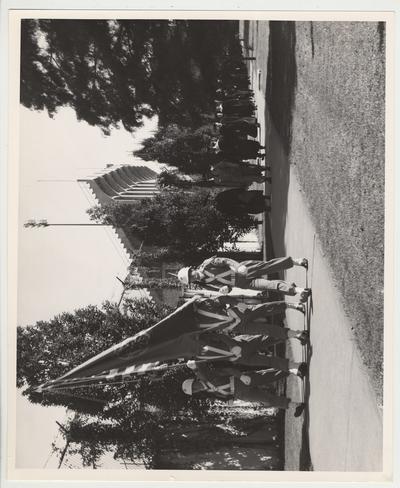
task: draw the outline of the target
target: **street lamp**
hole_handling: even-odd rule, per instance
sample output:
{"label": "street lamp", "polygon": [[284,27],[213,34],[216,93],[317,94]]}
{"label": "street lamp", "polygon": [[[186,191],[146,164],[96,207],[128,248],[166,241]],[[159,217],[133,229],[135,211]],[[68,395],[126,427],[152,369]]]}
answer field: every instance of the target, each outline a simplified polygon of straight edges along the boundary
{"label": "street lamp", "polygon": [[25,228],[42,228],[52,226],[111,226],[111,224],[97,223],[50,223],[45,219],[37,220],[33,219],[29,219],[24,225]]}

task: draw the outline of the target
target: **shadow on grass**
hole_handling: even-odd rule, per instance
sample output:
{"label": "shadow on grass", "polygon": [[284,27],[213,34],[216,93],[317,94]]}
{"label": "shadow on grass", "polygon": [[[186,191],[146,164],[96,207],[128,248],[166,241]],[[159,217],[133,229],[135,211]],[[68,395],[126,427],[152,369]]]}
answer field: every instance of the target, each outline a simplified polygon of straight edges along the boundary
{"label": "shadow on grass", "polygon": [[278,255],[285,255],[284,235],[286,222],[287,204],[289,181],[289,157],[292,133],[292,114],[294,106],[297,77],[297,70],[295,54],[296,39],[294,22],[281,22],[271,21],[270,26],[269,47],[266,92],[266,127],[270,128],[267,141],[268,151],[268,158],[271,165],[272,177],[272,200],[271,225],[273,237],[274,253]]}

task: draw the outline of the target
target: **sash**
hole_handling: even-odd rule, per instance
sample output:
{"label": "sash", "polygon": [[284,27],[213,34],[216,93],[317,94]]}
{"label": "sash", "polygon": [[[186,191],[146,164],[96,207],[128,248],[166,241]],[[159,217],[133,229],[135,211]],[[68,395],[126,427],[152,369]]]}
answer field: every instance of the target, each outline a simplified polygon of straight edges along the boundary
{"label": "sash", "polygon": [[232,321],[235,321],[234,327],[241,321],[237,322],[237,315],[232,315],[227,309],[227,315],[223,314],[219,314],[201,309],[202,308],[196,308],[197,314],[213,319],[215,319],[215,321],[208,323],[199,323],[199,327],[203,329],[214,329],[224,325],[232,323]]}
{"label": "sash", "polygon": [[[216,281],[222,284],[229,285],[233,285],[231,277],[232,271],[230,270],[221,273],[216,275],[206,270],[203,270],[203,274],[207,277],[203,280],[205,284],[213,283],[211,282]],[[226,277],[230,277],[227,280]]]}
{"label": "sash", "polygon": [[213,356],[209,355],[206,356],[202,355],[198,355],[197,358],[202,359],[209,359],[207,360],[216,359],[229,358],[229,360],[235,359],[236,357],[234,354],[229,351],[217,348],[210,346],[204,346],[203,349],[206,352],[210,352],[218,354]]}
{"label": "sash", "polygon": [[202,381],[203,385],[205,385],[208,391],[217,392],[221,394],[226,396],[228,395],[232,395],[234,392],[234,378],[232,375],[229,379],[229,383],[223,385],[217,386],[208,381],[204,382]]}

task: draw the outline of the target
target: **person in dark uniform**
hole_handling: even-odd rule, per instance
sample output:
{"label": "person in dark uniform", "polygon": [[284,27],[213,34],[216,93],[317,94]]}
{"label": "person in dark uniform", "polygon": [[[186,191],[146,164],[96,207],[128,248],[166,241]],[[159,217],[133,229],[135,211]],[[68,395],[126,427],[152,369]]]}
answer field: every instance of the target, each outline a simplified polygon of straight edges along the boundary
{"label": "person in dark uniform", "polygon": [[257,137],[259,124],[258,124],[256,119],[251,117],[245,117],[243,118],[237,118],[233,121],[224,123],[219,122],[215,122],[214,127],[217,132],[222,136],[227,138],[232,137],[244,137],[248,136],[253,137]]}
{"label": "person in dark uniform", "polygon": [[255,159],[258,157],[263,157],[260,152],[261,150],[265,150],[265,147],[260,145],[259,141],[239,137],[235,137],[232,133],[231,137],[223,136],[219,137],[213,148],[215,152],[221,151],[225,155],[229,157],[233,157],[239,159]]}
{"label": "person in dark uniform", "polygon": [[211,167],[211,173],[216,183],[228,187],[242,187],[246,188],[254,182],[261,183],[266,182],[271,183],[271,178],[263,174],[263,171],[267,171],[266,167],[238,161],[221,160]]}
{"label": "person in dark uniform", "polygon": [[266,275],[287,269],[297,266],[308,268],[308,262],[306,258],[294,259],[290,257],[285,257],[277,258],[267,261],[248,260],[240,263],[232,259],[213,257],[205,260],[200,266],[195,268],[189,267],[182,268],[178,273],[178,278],[181,283],[185,285],[192,283],[197,284],[203,287],[218,291],[224,286],[248,289],[271,290],[280,291],[285,294],[293,296],[299,293],[301,301],[306,301],[311,294],[311,290],[307,288],[299,288],[294,284],[290,284],[282,280],[269,280],[265,279]]}
{"label": "person in dark uniform", "polygon": [[211,396],[221,400],[230,401],[239,400],[260,403],[266,406],[282,409],[287,409],[292,406],[296,407],[295,414],[296,417],[300,416],[303,411],[305,406],[303,402],[296,402],[283,396],[274,395],[267,391],[268,386],[272,383],[287,376],[288,372],[270,370],[244,373],[239,369],[235,368],[223,368],[211,370],[206,364],[192,361],[187,365],[196,372],[196,379],[189,378],[182,383],[182,389],[186,394],[191,395],[201,392],[205,392]]}
{"label": "person in dark uniform", "polygon": [[234,188],[220,192],[215,197],[216,208],[222,213],[229,215],[233,215],[256,214],[271,210],[270,203],[270,197],[266,195],[260,190],[252,190],[238,189]]}
{"label": "person in dark uniform", "polygon": [[302,345],[307,344],[309,340],[308,331],[294,330],[277,325],[269,323],[269,318],[275,316],[281,316],[286,310],[291,309],[296,310],[304,314],[305,310],[304,304],[300,303],[293,303],[282,301],[269,302],[252,305],[244,303],[242,298],[228,295],[225,295],[213,298],[199,298],[194,304],[194,319],[196,322],[196,328],[201,330],[225,333],[236,336],[251,335],[263,335],[269,337],[269,347],[292,338],[298,339]]}

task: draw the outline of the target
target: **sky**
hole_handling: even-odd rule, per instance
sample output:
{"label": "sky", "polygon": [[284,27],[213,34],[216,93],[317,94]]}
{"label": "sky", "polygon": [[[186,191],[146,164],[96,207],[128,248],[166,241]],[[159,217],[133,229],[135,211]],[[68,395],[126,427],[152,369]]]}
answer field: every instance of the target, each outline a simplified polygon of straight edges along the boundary
{"label": "sky", "polygon": [[[84,122],[78,122],[72,109],[61,109],[52,120],[45,112],[35,112],[20,106],[20,154],[18,264],[18,325],[29,326],[39,320],[46,320],[63,311],[70,311],[89,304],[100,304],[105,300],[119,300],[123,288],[115,276],[125,279],[130,259],[111,228],[93,226],[75,227],[24,228],[23,224],[30,219],[46,219],[51,223],[81,223],[90,222],[86,213],[87,208],[96,203],[86,184],[76,182],[77,178],[91,175],[111,163],[143,164],[157,171],[159,164],[139,162],[132,156],[132,151],[139,148],[142,139],[150,136],[157,126],[157,119],[146,120],[144,126],[132,134],[122,129],[114,130],[110,136],[104,136],[99,129]],[[17,402],[17,435],[16,468],[55,468],[58,460],[53,456],[48,459],[52,443],[58,432],[56,420],[62,422],[67,416],[64,408],[38,406],[31,404],[18,393]]]}

